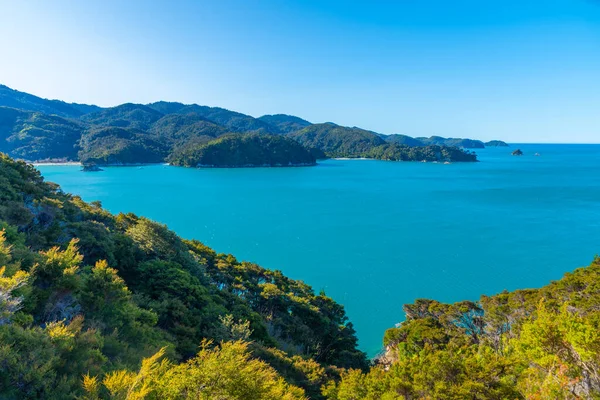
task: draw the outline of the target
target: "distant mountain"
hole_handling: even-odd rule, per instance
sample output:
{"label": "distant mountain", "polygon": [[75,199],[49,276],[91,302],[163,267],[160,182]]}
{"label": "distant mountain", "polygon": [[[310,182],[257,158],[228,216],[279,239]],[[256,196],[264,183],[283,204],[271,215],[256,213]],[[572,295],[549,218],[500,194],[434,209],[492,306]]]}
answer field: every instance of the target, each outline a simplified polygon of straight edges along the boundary
{"label": "distant mountain", "polygon": [[485,146],[488,147],[509,147],[509,146],[506,142],[498,140],[494,140],[486,142],[485,141]]}
{"label": "distant mountain", "polygon": [[272,167],[305,166],[315,165],[315,159],[309,151],[297,142],[280,135],[250,134],[229,134],[199,146],[188,146],[180,152],[176,152],[169,157],[169,161],[175,165],[198,167],[253,167],[268,166]]}
{"label": "distant mountain", "polygon": [[217,107],[200,106],[195,104],[190,105],[186,105],[179,103],[173,103],[160,102],[149,104],[148,107],[158,111],[169,113],[186,114],[194,113],[203,118],[214,123],[221,125],[226,128],[231,132],[235,132],[246,133],[250,132],[263,133],[279,133],[277,128],[256,118],[240,113]]}
{"label": "distant mountain", "polygon": [[186,107],[186,105],[178,102],[172,102],[161,101],[153,103],[147,104],[146,106],[155,110],[165,115],[170,114],[178,113],[182,109]]}
{"label": "distant mountain", "polygon": [[85,130],[84,126],[77,122],[54,115],[49,115],[37,112],[18,110],[12,108],[0,107],[0,151],[25,160],[61,159],[76,160],[78,148],[77,143]]}
{"label": "distant mountain", "polygon": [[301,130],[306,127],[311,125],[311,123],[305,120],[298,117],[293,116],[284,114],[278,114],[274,115],[265,115],[258,118],[258,119],[271,125],[277,128],[280,133],[288,133]]}
{"label": "distant mountain", "polygon": [[[272,164],[291,165],[307,163],[306,153],[314,160],[329,157],[362,157],[392,160],[440,160],[471,161],[474,156],[467,152],[459,153],[444,147],[453,146],[466,148],[483,147],[483,142],[468,139],[414,138],[403,135],[384,135],[360,128],[339,126],[333,123],[312,124],[304,119],[284,114],[267,115],[257,118],[222,108],[161,101],[146,105],[129,103],[109,108],[47,100],[0,85],[0,150],[14,157],[35,161],[51,159],[78,160],[102,164],[161,162],[168,158],[175,159],[181,155],[190,155],[202,147],[202,157],[213,157],[215,153],[223,156],[223,163]],[[231,133],[266,135],[256,136],[229,138]],[[413,147],[427,147],[431,145],[442,146],[416,150],[407,150]],[[257,146],[264,146],[263,150],[280,153],[268,154],[257,150]],[[232,157],[222,150],[243,152]],[[215,139],[228,136],[228,141],[213,143]],[[282,140],[274,139],[271,135],[286,136]],[[1,103],[18,108],[2,107]],[[306,154],[296,149],[302,146]],[[295,140],[292,146],[287,138]]]}
{"label": "distant mountain", "polygon": [[484,148],[485,146],[483,142],[478,140],[458,138],[445,138],[438,136],[432,136],[428,138],[422,137],[415,138],[425,145],[439,145],[452,146],[464,148],[468,149],[477,148]]}
{"label": "distant mountain", "polygon": [[297,141],[306,147],[313,147],[321,150],[331,157],[357,157],[376,146],[386,144],[385,140],[372,132],[362,129],[354,127],[353,128],[340,126],[332,123],[324,123],[309,126],[297,132],[292,133],[287,136]]}
{"label": "distant mountain", "polygon": [[88,113],[100,110],[99,106],[63,102],[58,100],[48,100],[26,93],[15,90],[0,84],[0,106],[14,108],[29,111],[43,112],[44,114],[57,115],[63,117],[76,118]]}
{"label": "distant mountain", "polygon": [[225,127],[216,124],[205,119],[194,113],[188,114],[170,114],[166,115],[157,121],[148,129],[148,133],[156,137],[157,140],[163,140],[168,143],[175,144],[180,144],[203,137],[211,139],[218,137],[229,132]]}
{"label": "distant mountain", "polygon": [[416,146],[422,146],[425,144],[419,140],[409,136],[400,134],[392,134],[388,135],[380,135],[386,142],[401,145],[405,145],[413,147]]}
{"label": "distant mountain", "polygon": [[110,126],[146,130],[150,128],[152,124],[162,118],[163,114],[147,106],[139,104],[126,103],[115,107],[108,108],[82,116],[81,120],[89,124],[106,127]]}

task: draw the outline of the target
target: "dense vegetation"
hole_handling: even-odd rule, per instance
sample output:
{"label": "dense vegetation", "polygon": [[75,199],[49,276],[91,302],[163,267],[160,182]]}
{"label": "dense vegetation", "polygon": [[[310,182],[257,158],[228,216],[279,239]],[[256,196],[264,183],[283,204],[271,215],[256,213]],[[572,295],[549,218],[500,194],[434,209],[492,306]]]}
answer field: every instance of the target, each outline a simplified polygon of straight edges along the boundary
{"label": "dense vegetation", "polygon": [[386,358],[368,373],[349,371],[342,374],[341,383],[330,382],[324,392],[331,399],[372,399],[391,398],[418,399],[587,399],[600,398],[600,259],[596,258],[589,267],[579,269],[541,289],[505,292],[490,297],[484,296],[477,302],[463,302],[448,304],[423,299],[404,306],[406,321],[385,332]]}
{"label": "dense vegetation", "polygon": [[0,398],[73,398],[87,394],[88,398],[143,398],[146,392],[153,398],[181,398],[196,392],[199,398],[303,398],[304,393],[319,398],[321,385],[338,374],[339,368],[367,368],[365,354],[357,350],[355,333],[342,307],[323,293],[315,294],[308,285],[251,263],[241,262],[230,255],[216,253],[199,242],[182,240],[164,226],[131,214],[112,215],[102,209],[99,203],[86,204],[78,197],[65,194],[54,184],[46,183],[33,167],[0,154],[0,341]]}
{"label": "dense vegetation", "polygon": [[454,147],[435,145],[416,145],[413,138],[401,135],[395,135],[388,137],[358,128],[351,128],[339,126],[331,123],[312,125],[288,136],[308,147],[313,147],[323,151],[328,157],[360,157],[394,161],[477,161],[476,154]]}
{"label": "dense vegetation", "polygon": [[434,145],[415,147],[411,147],[406,145],[386,144],[387,145],[378,146],[361,155],[365,157],[391,161],[417,161],[440,162],[472,162],[477,161],[476,154],[453,147]]}
{"label": "dense vegetation", "polygon": [[392,134],[387,136],[383,135],[380,135],[386,142],[394,144],[403,145],[407,145],[413,147],[419,146],[423,146],[423,143],[419,140],[415,138],[406,135],[398,134]]}
{"label": "dense vegetation", "polygon": [[259,117],[259,120],[263,121],[277,128],[280,133],[289,133],[297,131],[311,125],[311,123],[307,121],[297,117],[289,115],[283,114],[277,114],[275,115],[266,115]]}
{"label": "dense vegetation", "polygon": [[153,123],[159,120],[164,114],[143,105],[129,103],[110,108],[103,109],[99,111],[82,116],[80,119],[90,124],[101,127],[109,127],[132,128],[144,131],[149,129]]}
{"label": "dense vegetation", "polygon": [[231,134],[220,137],[205,144],[191,145],[183,147],[169,157],[169,162],[175,165],[198,167],[249,167],[268,166],[272,167],[293,166],[306,166],[315,165],[315,157],[305,148],[297,142],[282,136],[276,135],[246,134]]}
{"label": "dense vegetation", "polygon": [[68,117],[75,118],[91,112],[100,110],[99,106],[63,102],[58,100],[48,100],[26,93],[17,91],[0,84],[0,106],[37,112],[64,117]]}
{"label": "dense vegetation", "polygon": [[9,153],[15,157],[36,160],[59,158],[73,159],[77,158],[78,146],[77,142],[81,137],[85,129],[80,123],[52,115],[36,112],[16,110],[12,108],[0,107],[0,151]]}
{"label": "dense vegetation", "polygon": [[262,133],[280,133],[277,128],[263,121],[244,114],[217,107],[200,106],[195,104],[190,105],[186,105],[179,103],[173,103],[159,102],[148,105],[151,108],[158,110],[162,109],[165,114],[171,113],[184,114],[194,113],[201,117],[213,122],[224,127],[230,132],[234,132],[243,133],[247,132]]}
{"label": "dense vegetation", "polygon": [[0,155],[0,390],[0,398],[165,399],[187,398],[260,399],[300,399],[304,398],[353,399],[589,399],[600,397],[600,258],[541,289],[521,290],[450,304],[422,298],[404,306],[405,321],[385,332],[383,341],[386,351],[369,370],[364,354],[356,349],[356,335],[341,306],[322,293],[316,295],[309,286],[251,263],[237,261],[232,255],[218,254],[197,241],[184,241],[164,226],[131,214],[110,215],[97,203],[88,204],[45,181],[33,167]]}
{"label": "dense vegetation", "polygon": [[80,140],[80,150],[78,154],[79,159],[84,163],[103,164],[108,164],[157,163],[163,161],[169,149],[160,141],[148,136],[145,132],[131,128],[105,127],[90,129]]}
{"label": "dense vegetation", "polygon": [[332,123],[326,123],[322,124],[315,124],[289,135],[289,137],[297,141],[307,147],[317,148],[323,151],[330,157],[358,157],[375,147],[386,144],[385,140],[372,132],[358,128],[352,128],[340,126]]}
{"label": "dense vegetation", "polygon": [[[234,133],[249,133],[267,135],[256,143],[266,146],[259,151],[253,146],[241,146],[253,152],[247,155],[228,153],[223,149],[240,150],[237,146],[220,146],[218,153],[224,158],[208,164],[215,165],[243,165],[242,160],[248,159],[247,165],[296,165],[309,162],[298,162],[304,152],[296,149],[275,154],[282,147],[268,146],[276,141],[268,135],[282,135],[298,141],[315,159],[330,157],[367,157],[391,160],[422,161],[472,161],[476,156],[450,147],[468,148],[483,147],[483,143],[469,139],[415,138],[403,135],[384,135],[358,128],[343,127],[331,123],[315,124],[294,116],[281,114],[267,115],[257,118],[221,108],[169,102],[158,102],[146,105],[126,103],[115,107],[106,108],[48,100],[0,86],[0,150],[14,157],[32,161],[55,160],[78,160],[85,163],[116,164],[163,162],[168,159],[177,160],[179,165],[194,165],[180,161],[183,155],[189,158],[192,153],[202,151],[213,139]],[[404,146],[425,148],[408,151]],[[284,155],[299,156],[285,160]]]}

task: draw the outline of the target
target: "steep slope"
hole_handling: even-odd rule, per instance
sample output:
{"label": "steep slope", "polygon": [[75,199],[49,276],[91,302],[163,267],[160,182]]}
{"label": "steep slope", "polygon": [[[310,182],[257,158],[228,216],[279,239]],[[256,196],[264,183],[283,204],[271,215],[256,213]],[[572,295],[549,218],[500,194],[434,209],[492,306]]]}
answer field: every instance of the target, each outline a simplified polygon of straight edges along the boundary
{"label": "steep slope", "polygon": [[[152,390],[176,390],[179,395],[164,393],[156,398],[185,398],[187,378],[191,387],[210,387],[222,396],[230,391],[248,390],[248,399],[303,398],[301,390],[295,397],[285,397],[291,383],[303,386],[313,398],[320,396],[319,386],[337,371],[333,366],[359,368],[367,367],[365,355],[356,349],[357,342],[354,330],[342,307],[324,294],[315,294],[310,286],[254,264],[237,260],[231,255],[219,254],[195,240],[183,240],[165,226],[132,214],[111,215],[97,203],[87,204],[78,197],[63,193],[57,185],[46,183],[34,167],[0,154],[0,253],[0,336],[1,350],[0,398],[71,398],[83,395],[87,375],[87,389],[93,390],[89,378],[98,377],[97,385],[119,368],[125,371],[123,383],[140,368],[141,359],[158,352],[171,361],[160,370],[149,369],[166,387],[153,383]],[[202,382],[192,381],[213,370]],[[178,380],[167,378],[181,369]],[[279,394],[269,391],[268,387],[282,389]],[[176,363],[188,360],[194,365]],[[108,399],[105,389],[99,395]],[[274,369],[288,381],[284,383]],[[256,369],[269,372],[262,375]]]}
{"label": "steep slope", "polygon": [[52,115],[75,118],[88,113],[100,110],[100,107],[92,105],[69,103],[57,100],[48,100],[26,93],[15,90],[0,84],[0,106],[9,107],[29,111],[40,112]]}
{"label": "steep slope", "polygon": [[295,141],[278,135],[250,134],[231,134],[197,146],[188,146],[170,156],[169,160],[172,164],[177,165],[197,167],[251,167],[268,166],[272,167],[301,166],[308,166],[315,165],[315,158],[308,150]]}
{"label": "steep slope", "polygon": [[163,162],[169,151],[167,146],[151,137],[147,133],[135,129],[114,127],[106,127],[104,128],[94,128],[84,134],[80,141],[80,150],[78,154],[79,159],[85,163],[121,165],[121,164],[144,163],[154,163]]}
{"label": "steep slope", "polygon": [[258,118],[258,119],[267,123],[277,128],[280,133],[289,133],[293,132],[298,131],[306,127],[311,125],[311,123],[305,120],[298,117],[293,116],[284,114],[276,114],[274,115],[265,115]]}
{"label": "steep slope", "polygon": [[9,153],[14,157],[28,160],[59,159],[76,160],[78,148],[77,142],[86,128],[77,122],[58,117],[36,112],[23,111],[4,107],[0,107],[0,151]]}
{"label": "steep slope", "polygon": [[106,127],[109,126],[125,128],[130,128],[142,130],[147,130],[157,121],[164,116],[163,114],[149,107],[139,104],[128,103],[82,116],[81,120],[89,124],[93,125]]}
{"label": "steep slope", "polygon": [[151,125],[148,133],[160,140],[173,145],[181,145],[189,141],[203,137],[208,138],[215,138],[229,132],[226,128],[209,121],[195,113],[187,114],[170,114],[163,117]]}

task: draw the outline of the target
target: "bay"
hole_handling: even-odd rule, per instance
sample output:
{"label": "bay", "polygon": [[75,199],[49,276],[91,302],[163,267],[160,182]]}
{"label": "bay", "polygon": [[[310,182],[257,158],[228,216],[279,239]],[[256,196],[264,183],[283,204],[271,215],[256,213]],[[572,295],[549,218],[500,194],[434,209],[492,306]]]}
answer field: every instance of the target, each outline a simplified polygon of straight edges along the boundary
{"label": "bay", "polygon": [[[588,264],[600,249],[600,145],[576,145],[522,144],[504,148],[477,149],[480,163],[437,164],[362,160],[326,160],[315,167],[297,168],[213,169],[190,169],[160,165],[137,167],[106,167],[103,172],[83,173],[78,166],[42,165],[38,167],[46,179],[60,184],[64,191],[79,195],[86,201],[98,200],[111,212],[134,212],[165,224],[185,238],[196,238],[220,252],[231,253],[241,260],[251,261],[304,281],[343,304],[358,333],[360,347],[372,357],[380,350],[384,331],[403,319],[402,305],[418,298],[434,298],[441,301],[477,300],[481,294],[494,294],[501,291],[541,286],[571,270]],[[509,154],[517,147],[523,150],[524,156],[516,157]]]}

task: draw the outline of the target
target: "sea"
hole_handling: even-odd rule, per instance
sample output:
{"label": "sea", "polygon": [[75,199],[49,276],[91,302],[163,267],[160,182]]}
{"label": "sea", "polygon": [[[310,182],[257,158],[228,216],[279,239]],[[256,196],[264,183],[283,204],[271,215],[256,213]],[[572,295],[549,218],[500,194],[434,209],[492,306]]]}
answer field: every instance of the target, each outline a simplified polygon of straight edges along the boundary
{"label": "sea", "polygon": [[[41,165],[37,167],[46,179],[60,184],[64,191],[79,195],[86,201],[99,200],[111,213],[132,212],[165,224],[184,238],[196,238],[219,252],[232,254],[239,260],[248,260],[310,284],[316,292],[322,291],[343,305],[358,335],[360,348],[372,357],[381,351],[384,331],[404,320],[403,305],[421,298],[430,298],[445,302],[474,300],[506,290],[540,287],[560,278],[564,273],[589,264],[600,251],[600,145],[512,144],[508,147],[477,149],[479,163],[451,163],[392,162],[369,160],[326,160],[313,167],[284,168],[196,169],[159,165],[127,167],[107,167],[101,172],[83,172],[75,165]],[[510,155],[517,147],[523,151],[523,156]]]}

